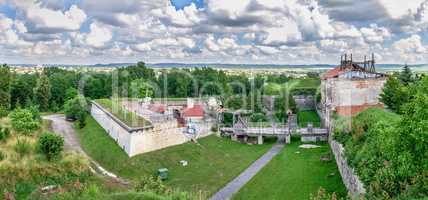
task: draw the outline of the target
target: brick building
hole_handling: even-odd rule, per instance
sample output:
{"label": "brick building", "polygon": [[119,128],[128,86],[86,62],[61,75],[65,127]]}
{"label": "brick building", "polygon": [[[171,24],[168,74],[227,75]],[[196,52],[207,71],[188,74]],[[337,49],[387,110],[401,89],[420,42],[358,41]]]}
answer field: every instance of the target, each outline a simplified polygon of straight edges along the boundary
{"label": "brick building", "polygon": [[374,56],[372,56],[372,60],[366,60],[366,56],[363,62],[353,62],[351,53],[350,59],[348,59],[347,55],[341,57],[341,62],[339,66],[327,72],[322,76],[321,87],[321,105],[322,111],[325,117],[325,121],[327,126],[333,113],[336,113],[341,116],[353,116],[366,109],[372,107],[383,107],[383,104],[380,102],[379,97],[387,78],[385,74],[376,72],[375,65]]}

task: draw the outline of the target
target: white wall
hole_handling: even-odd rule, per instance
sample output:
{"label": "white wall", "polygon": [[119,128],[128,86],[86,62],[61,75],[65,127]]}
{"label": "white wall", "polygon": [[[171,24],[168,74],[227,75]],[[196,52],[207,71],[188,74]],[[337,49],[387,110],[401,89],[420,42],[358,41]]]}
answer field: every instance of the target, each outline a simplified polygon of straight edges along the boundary
{"label": "white wall", "polygon": [[[183,133],[185,129],[183,128],[177,128],[177,123],[175,120],[171,120],[161,123],[154,124],[153,128],[130,132],[118,123],[102,109],[93,104],[92,103],[91,112],[92,116],[106,131],[129,156],[133,156],[139,154],[162,149],[167,147],[184,143],[190,141],[190,138],[186,137]],[[210,130],[211,124],[203,124],[200,129],[202,133],[201,133],[200,137],[204,137],[211,134]]]}

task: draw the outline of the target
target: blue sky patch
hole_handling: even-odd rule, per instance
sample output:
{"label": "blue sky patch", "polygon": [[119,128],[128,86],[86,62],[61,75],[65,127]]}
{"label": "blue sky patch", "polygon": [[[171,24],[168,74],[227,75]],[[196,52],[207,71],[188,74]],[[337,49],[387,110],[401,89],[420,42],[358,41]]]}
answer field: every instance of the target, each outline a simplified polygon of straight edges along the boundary
{"label": "blue sky patch", "polygon": [[172,5],[178,10],[183,9],[183,8],[188,6],[192,4],[190,3],[194,3],[197,7],[197,8],[201,8],[204,7],[204,0],[171,0]]}
{"label": "blue sky patch", "polygon": [[9,18],[14,19],[15,19],[16,15],[16,13],[15,9],[14,9],[8,5],[6,4],[0,4],[0,13],[2,13]]}

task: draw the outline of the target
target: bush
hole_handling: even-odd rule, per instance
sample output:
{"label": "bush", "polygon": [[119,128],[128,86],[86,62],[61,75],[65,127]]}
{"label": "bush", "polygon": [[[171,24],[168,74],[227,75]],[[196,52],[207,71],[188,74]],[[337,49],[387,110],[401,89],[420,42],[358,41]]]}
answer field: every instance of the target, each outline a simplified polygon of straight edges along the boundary
{"label": "bush", "polygon": [[87,111],[87,104],[86,100],[83,96],[79,95],[74,98],[67,101],[64,106],[64,111],[67,119],[74,120],[78,120],[79,124],[79,127],[82,128],[85,126],[85,123]]}
{"label": "bush", "polygon": [[6,156],[1,150],[0,152],[0,161],[4,160],[6,157]]}
{"label": "bush", "polygon": [[34,105],[30,106],[28,109],[31,113],[34,120],[38,121],[42,121],[42,119],[39,111],[39,107]]}
{"label": "bush", "polygon": [[0,118],[6,117],[9,113],[8,109],[4,108],[5,107],[0,106]]}
{"label": "bush", "polygon": [[10,116],[12,127],[18,132],[28,135],[40,128],[40,122],[41,121],[33,119],[35,118],[30,110],[18,108],[11,112],[9,116]]}
{"label": "bush", "polygon": [[31,144],[25,139],[18,139],[16,145],[15,143],[14,150],[21,156],[22,156],[26,155],[30,153],[32,148]]}
{"label": "bush", "polygon": [[0,141],[4,141],[9,137],[10,133],[10,132],[9,128],[4,128],[0,127]]}
{"label": "bush", "polygon": [[62,137],[58,135],[56,135],[52,133],[46,132],[39,137],[38,142],[38,148],[39,152],[43,153],[49,161],[50,160],[58,156],[59,156],[63,149],[64,143],[64,141]]}
{"label": "bush", "polygon": [[265,114],[263,113],[255,113],[253,114],[252,114],[250,118],[251,122],[264,122],[268,121],[268,120]]}
{"label": "bush", "polygon": [[160,195],[168,193],[170,190],[164,185],[159,177],[156,178],[152,176],[148,177],[143,177],[136,187],[135,190],[139,192],[152,192]]}

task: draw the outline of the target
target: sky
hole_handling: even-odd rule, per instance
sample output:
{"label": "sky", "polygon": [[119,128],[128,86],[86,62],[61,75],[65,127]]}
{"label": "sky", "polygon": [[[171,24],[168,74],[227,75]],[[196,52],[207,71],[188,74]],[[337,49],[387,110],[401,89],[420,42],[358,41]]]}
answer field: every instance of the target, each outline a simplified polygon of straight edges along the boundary
{"label": "sky", "polygon": [[374,53],[378,63],[417,64],[428,63],[428,0],[236,0],[53,0],[0,0],[0,63],[21,64],[85,64],[131,62],[143,61],[147,63],[203,63],[288,64],[335,64],[339,62],[341,54],[352,53],[355,60],[362,59],[364,55]]}

